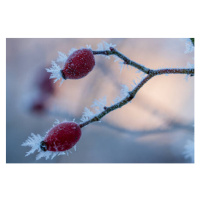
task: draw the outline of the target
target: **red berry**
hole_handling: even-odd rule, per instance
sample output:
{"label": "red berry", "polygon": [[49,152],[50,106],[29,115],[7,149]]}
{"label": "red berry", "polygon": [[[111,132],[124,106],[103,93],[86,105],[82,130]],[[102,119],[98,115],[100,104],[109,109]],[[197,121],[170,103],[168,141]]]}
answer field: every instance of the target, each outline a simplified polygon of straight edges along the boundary
{"label": "red berry", "polygon": [[48,150],[49,151],[65,151],[72,148],[79,140],[81,136],[81,131],[80,127],[77,123],[73,122],[64,122],[55,126],[49,131],[40,145],[41,149],[44,151]]}
{"label": "red berry", "polygon": [[79,79],[87,75],[93,68],[95,64],[95,61],[94,56],[92,50],[83,48],[84,49],[80,49],[71,54],[68,58],[63,69],[61,72],[64,79]]}

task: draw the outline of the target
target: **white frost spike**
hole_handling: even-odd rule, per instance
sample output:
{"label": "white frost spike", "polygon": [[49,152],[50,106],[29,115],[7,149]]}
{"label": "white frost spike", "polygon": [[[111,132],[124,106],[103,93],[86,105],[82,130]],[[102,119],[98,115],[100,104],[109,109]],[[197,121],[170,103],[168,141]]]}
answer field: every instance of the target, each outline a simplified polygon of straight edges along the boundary
{"label": "white frost spike", "polygon": [[53,124],[53,127],[59,124],[60,124],[60,122],[57,118]]}
{"label": "white frost spike", "polygon": [[95,100],[91,106],[91,107],[95,108],[96,112],[99,113],[103,111],[105,106],[106,106],[107,102],[107,98],[105,95],[102,99],[96,100]]}
{"label": "white frost spike", "polygon": [[74,147],[74,151],[76,151],[76,144]]}
{"label": "white frost spike", "polygon": [[189,68],[194,68],[194,64],[192,64],[189,62],[188,62],[186,67]]}
{"label": "white frost spike", "polygon": [[96,46],[98,47],[97,50],[98,51],[103,51],[104,49],[104,47],[102,43],[100,43]]}
{"label": "white frost spike", "polygon": [[190,75],[188,74],[186,74],[184,79],[187,81],[188,81]]}
{"label": "white frost spike", "polygon": [[68,57],[67,56],[67,55],[59,51],[58,54],[59,56],[56,61],[58,62],[65,63],[66,62]]}
{"label": "white frost spike", "polygon": [[129,90],[128,86],[124,85],[121,85],[122,88],[120,92],[120,96],[118,96],[113,100],[115,104],[117,103],[127,96],[131,95],[129,94]]}
{"label": "white frost spike", "polygon": [[71,48],[68,54],[68,56],[69,56],[74,53],[77,49],[76,48],[72,48],[72,50]]}
{"label": "white frost spike", "polygon": [[111,43],[110,44],[104,41],[104,46],[106,50],[107,48],[107,51],[110,47],[114,47],[112,48],[116,47],[116,45]]}
{"label": "white frost spike", "polygon": [[194,140],[188,140],[184,148],[183,154],[186,160],[187,159],[189,158],[191,161],[192,162],[194,162]]}
{"label": "white frost spike", "polygon": [[92,49],[91,46],[92,45],[86,45],[87,50],[88,49]]}
{"label": "white frost spike", "polygon": [[186,48],[184,53],[186,54],[190,53],[194,51],[194,47],[190,39],[186,39],[185,46]]}
{"label": "white frost spike", "polygon": [[118,62],[120,60],[118,56],[114,55],[111,55],[115,58],[114,62]]}
{"label": "white frost spike", "polygon": [[97,51],[110,50],[110,47],[114,47],[113,48],[117,45],[115,45],[111,43],[110,44],[104,41],[103,43],[100,43],[96,46],[98,46]]}
{"label": "white frost spike", "polygon": [[30,156],[28,155],[32,154],[37,150],[39,152],[41,151],[40,146],[40,142],[45,138],[39,135],[40,134],[35,135],[34,133],[31,133],[31,137],[30,135],[27,140],[23,143],[22,142],[22,146],[26,146],[31,147],[31,150],[28,152],[27,152],[25,156]]}
{"label": "white frost spike", "polygon": [[118,103],[121,99],[118,95],[114,100],[114,104]]}
{"label": "white frost spike", "polygon": [[81,121],[84,122],[90,119],[95,115],[89,108],[85,107],[83,113],[82,118],[81,116]]}
{"label": "white frost spike", "polygon": [[124,85],[121,85],[122,88],[120,92],[121,98],[123,98],[127,96],[128,94],[129,96],[129,90],[128,86]]}
{"label": "white frost spike", "polygon": [[61,79],[62,77],[61,71],[61,67],[58,65],[57,65],[55,61],[52,61],[52,67],[50,68],[46,68],[46,71],[50,73],[51,73],[50,78],[50,79],[54,79],[55,77],[54,83]]}
{"label": "white frost spike", "polygon": [[121,73],[124,67],[124,62],[121,61],[119,62],[120,66],[120,73]]}

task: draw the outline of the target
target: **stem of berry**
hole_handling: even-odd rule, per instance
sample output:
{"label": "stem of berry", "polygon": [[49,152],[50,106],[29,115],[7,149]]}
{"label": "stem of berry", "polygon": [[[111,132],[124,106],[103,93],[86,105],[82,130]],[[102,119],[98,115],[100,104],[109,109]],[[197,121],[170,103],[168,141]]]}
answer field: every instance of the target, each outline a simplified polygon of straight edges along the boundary
{"label": "stem of berry", "polygon": [[122,59],[123,60],[125,64],[132,66],[138,69],[147,74],[159,75],[160,74],[170,74],[174,73],[183,74],[190,74],[192,77],[194,74],[194,70],[193,68],[189,69],[183,68],[173,69],[169,69],[153,70],[142,65],[131,60],[120,52],[115,49],[116,48],[110,47],[110,50],[100,51],[93,51],[93,54],[96,55],[104,55],[108,56],[111,55],[115,55]]}
{"label": "stem of berry", "polygon": [[169,68],[163,69],[153,70],[145,67],[133,61],[132,61],[128,58],[112,47],[111,46],[110,50],[102,51],[93,51],[93,54],[96,55],[101,55],[99,54],[106,55],[116,55],[123,60],[127,64],[133,66],[147,74],[147,75],[133,90],[129,92],[127,96],[119,102],[109,107],[105,107],[103,111],[94,117],[87,121],[79,124],[80,128],[82,128],[93,122],[99,121],[101,121],[99,120],[112,111],[116,110],[116,109],[120,108],[125,105],[133,99],[137,93],[149,80],[155,76],[165,74],[187,74],[193,76],[194,76],[194,68],[187,68],[189,69],[184,68],[180,68],[168,69]]}

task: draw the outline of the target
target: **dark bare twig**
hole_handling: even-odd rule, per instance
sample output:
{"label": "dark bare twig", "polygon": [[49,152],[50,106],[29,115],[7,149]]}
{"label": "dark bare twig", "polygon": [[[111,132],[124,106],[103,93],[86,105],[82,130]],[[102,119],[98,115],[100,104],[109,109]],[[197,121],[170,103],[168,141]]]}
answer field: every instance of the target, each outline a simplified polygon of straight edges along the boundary
{"label": "dark bare twig", "polygon": [[179,68],[175,69],[167,69],[153,70],[135,62],[131,60],[121,53],[112,47],[110,47],[110,50],[100,51],[93,51],[93,54],[96,55],[105,55],[107,56],[111,55],[115,55],[122,59],[125,62],[123,63],[134,67],[138,69],[147,74],[157,74],[155,75],[162,74],[173,74],[171,73],[177,74],[175,73],[182,74],[190,74],[192,77],[194,74],[194,69]]}
{"label": "dark bare twig", "polygon": [[142,86],[146,83],[152,78],[157,75],[168,74],[188,74],[192,76],[194,76],[194,69],[192,68],[185,68],[163,69],[153,70],[145,67],[145,66],[139,64],[131,60],[118,51],[112,47],[110,47],[110,50],[100,51],[93,51],[93,54],[96,55],[104,55],[108,56],[111,55],[115,55],[122,59],[123,60],[125,64],[135,67],[140,70],[147,74],[147,75],[133,90],[129,92],[127,96],[119,102],[109,107],[105,107],[105,110],[97,115],[91,119],[78,125],[82,128],[93,122],[100,121],[100,119],[106,115],[110,112],[121,107],[125,105],[133,99],[138,91],[142,88]]}

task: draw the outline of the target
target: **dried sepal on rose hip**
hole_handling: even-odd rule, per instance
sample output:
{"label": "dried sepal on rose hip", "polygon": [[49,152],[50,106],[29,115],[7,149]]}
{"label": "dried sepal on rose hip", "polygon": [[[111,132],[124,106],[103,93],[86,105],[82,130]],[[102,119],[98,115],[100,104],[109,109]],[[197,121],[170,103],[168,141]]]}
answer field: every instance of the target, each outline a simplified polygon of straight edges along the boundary
{"label": "dried sepal on rose hip", "polygon": [[65,63],[62,69],[61,68],[55,61],[52,62],[52,66],[50,69],[46,69],[48,73],[49,71],[51,74],[50,78],[55,78],[54,83],[62,78],[62,82],[67,79],[79,79],[84,77],[90,72],[91,72],[95,65],[95,59],[92,50],[88,48],[81,48],[83,49],[76,50],[71,53],[69,57],[68,57],[64,54],[59,52],[59,58],[57,61]]}
{"label": "dried sepal on rose hip", "polygon": [[39,153],[36,158],[37,160],[43,157],[47,159],[51,156],[51,160],[52,159],[57,155],[62,155],[67,154],[68,156],[68,152],[72,153],[71,152],[70,150],[73,146],[75,151],[76,149],[76,144],[79,140],[81,136],[81,129],[79,125],[77,123],[73,122],[63,122],[61,123],[57,122],[58,124],[53,126],[47,133],[45,137],[39,136],[41,135],[36,135],[32,133],[30,137],[21,145],[23,146],[27,146],[31,147],[31,150],[25,155],[27,156],[35,152],[36,151],[40,152]]}

